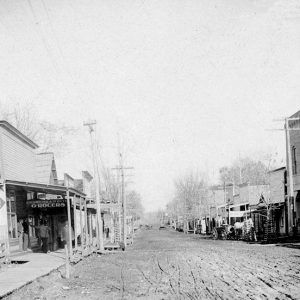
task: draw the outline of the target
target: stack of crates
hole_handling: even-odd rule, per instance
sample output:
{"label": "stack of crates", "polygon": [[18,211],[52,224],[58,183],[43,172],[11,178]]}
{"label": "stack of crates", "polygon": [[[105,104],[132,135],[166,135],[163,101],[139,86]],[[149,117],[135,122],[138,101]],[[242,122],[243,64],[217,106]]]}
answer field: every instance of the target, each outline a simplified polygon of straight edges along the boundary
{"label": "stack of crates", "polygon": [[269,220],[266,221],[264,225],[264,236],[263,240],[264,242],[268,242],[274,240],[276,237],[276,229],[275,225],[274,214],[270,213]]}

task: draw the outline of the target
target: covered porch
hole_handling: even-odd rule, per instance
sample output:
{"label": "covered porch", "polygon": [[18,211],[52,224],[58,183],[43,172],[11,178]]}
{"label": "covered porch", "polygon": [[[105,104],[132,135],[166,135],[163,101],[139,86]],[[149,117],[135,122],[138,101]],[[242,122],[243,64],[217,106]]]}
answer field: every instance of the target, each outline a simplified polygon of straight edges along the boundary
{"label": "covered porch", "polygon": [[41,244],[41,240],[39,236],[38,226],[45,221],[50,229],[50,234],[48,240],[48,250],[53,251],[63,248],[65,243],[67,243],[71,259],[75,252],[82,251],[91,247],[93,233],[89,223],[91,211],[89,213],[87,207],[86,195],[78,190],[62,185],[53,185],[34,183],[6,180],[4,185],[6,199],[7,217],[7,230],[8,234],[7,253],[10,254],[20,251],[20,241],[18,235],[17,221],[20,219],[26,220],[29,226],[28,239],[28,248],[34,252],[39,252]]}

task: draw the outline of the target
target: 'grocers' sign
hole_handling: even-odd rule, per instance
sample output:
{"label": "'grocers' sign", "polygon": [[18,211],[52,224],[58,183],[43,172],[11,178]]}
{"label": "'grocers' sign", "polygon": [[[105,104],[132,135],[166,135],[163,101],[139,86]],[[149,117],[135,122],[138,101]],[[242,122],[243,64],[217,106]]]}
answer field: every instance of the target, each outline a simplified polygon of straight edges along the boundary
{"label": "'grocers' sign", "polygon": [[26,202],[28,207],[35,208],[55,208],[66,207],[66,200],[64,199],[52,199],[50,200],[29,200]]}

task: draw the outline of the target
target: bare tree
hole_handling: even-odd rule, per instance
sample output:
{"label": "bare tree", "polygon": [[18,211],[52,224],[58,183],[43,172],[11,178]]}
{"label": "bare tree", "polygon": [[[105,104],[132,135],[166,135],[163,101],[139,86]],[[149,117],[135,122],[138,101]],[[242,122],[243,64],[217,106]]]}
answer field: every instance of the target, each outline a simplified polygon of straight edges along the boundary
{"label": "bare tree", "polygon": [[168,203],[167,208],[167,212],[173,217],[183,216],[186,225],[187,221],[201,216],[206,214],[207,209],[207,183],[204,174],[197,172],[190,171],[187,175],[177,178],[174,183],[175,185],[175,195],[172,201]]}
{"label": "bare tree", "polygon": [[0,108],[0,119],[5,120],[15,126],[18,130],[38,144],[40,152],[46,152],[50,151],[54,152],[58,155],[62,154],[64,149],[66,149],[72,136],[77,132],[76,128],[69,126],[57,124],[42,120],[37,116],[35,104],[31,103],[27,103],[22,105],[18,103],[17,104],[2,106]]}
{"label": "bare tree", "polygon": [[248,183],[256,185],[263,184],[268,184],[269,180],[268,172],[270,167],[263,162],[259,160],[254,160],[250,158],[246,157],[235,161],[231,166],[227,166],[223,167],[219,170],[220,174],[220,179],[221,183],[230,183],[237,184]]}
{"label": "bare tree", "polygon": [[118,202],[119,192],[119,183],[112,173],[111,169],[104,167],[102,169],[101,167],[103,182],[105,189],[106,196],[109,200],[109,201],[114,203]]}
{"label": "bare tree", "polygon": [[130,191],[126,196],[127,209],[128,213],[128,214],[132,215],[135,219],[141,219],[144,213],[144,210],[141,199],[142,199],[140,194],[135,191]]}

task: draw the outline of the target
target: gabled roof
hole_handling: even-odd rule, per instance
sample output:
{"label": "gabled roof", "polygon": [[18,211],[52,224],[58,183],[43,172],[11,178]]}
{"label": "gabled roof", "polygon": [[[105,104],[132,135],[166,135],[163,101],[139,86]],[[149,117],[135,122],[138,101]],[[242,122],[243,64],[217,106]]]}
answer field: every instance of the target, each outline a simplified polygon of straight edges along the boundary
{"label": "gabled roof", "polygon": [[18,130],[18,129],[13,126],[8,122],[4,120],[0,120],[0,127],[1,127],[5,129],[12,134],[34,149],[38,148],[39,146],[25,135]]}
{"label": "gabled roof", "polygon": [[[295,128],[297,126],[298,129],[300,120],[292,120],[289,122],[289,126],[292,128]],[[291,116],[289,117],[292,118],[299,118],[300,116],[300,110],[298,111],[294,114]]]}
{"label": "gabled roof", "polygon": [[299,117],[300,115],[300,110],[298,111],[291,116],[289,117],[292,118]]}

